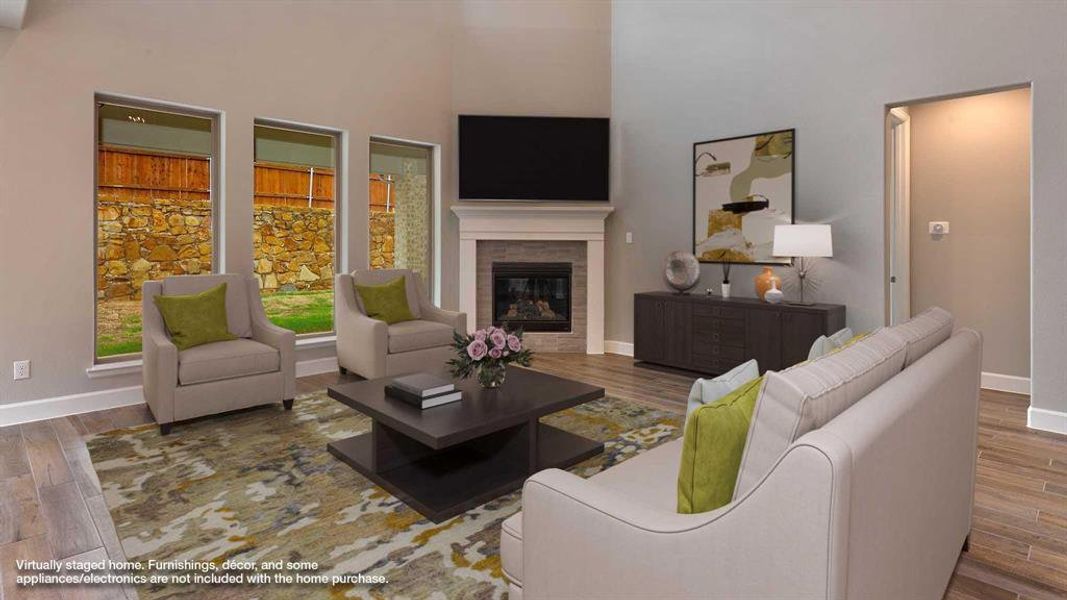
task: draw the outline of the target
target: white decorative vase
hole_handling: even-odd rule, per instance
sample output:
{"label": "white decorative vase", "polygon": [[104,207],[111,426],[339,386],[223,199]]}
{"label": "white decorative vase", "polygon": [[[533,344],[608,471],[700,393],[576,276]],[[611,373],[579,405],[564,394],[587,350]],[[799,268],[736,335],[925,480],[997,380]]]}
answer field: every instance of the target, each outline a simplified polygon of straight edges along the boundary
{"label": "white decorative vase", "polygon": [[764,299],[767,303],[774,304],[778,304],[782,302],[784,294],[781,290],[777,288],[777,282],[772,279],[772,287],[764,293]]}
{"label": "white decorative vase", "polygon": [[730,299],[730,294],[731,284],[727,283],[721,283],[721,294],[724,299]]}

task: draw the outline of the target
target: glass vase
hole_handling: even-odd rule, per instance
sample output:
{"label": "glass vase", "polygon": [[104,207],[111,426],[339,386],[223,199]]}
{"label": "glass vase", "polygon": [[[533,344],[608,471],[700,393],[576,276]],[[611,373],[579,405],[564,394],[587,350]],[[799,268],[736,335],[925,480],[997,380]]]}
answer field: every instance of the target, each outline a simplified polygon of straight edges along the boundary
{"label": "glass vase", "polygon": [[506,376],[506,364],[487,364],[480,367],[478,371],[478,379],[479,383],[483,388],[490,389],[498,388],[504,384]]}

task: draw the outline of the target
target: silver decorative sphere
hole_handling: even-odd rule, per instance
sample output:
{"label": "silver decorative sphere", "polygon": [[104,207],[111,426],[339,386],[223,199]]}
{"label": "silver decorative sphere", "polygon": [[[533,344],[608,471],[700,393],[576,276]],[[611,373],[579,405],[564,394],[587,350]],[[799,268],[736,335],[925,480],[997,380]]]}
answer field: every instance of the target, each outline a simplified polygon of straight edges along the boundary
{"label": "silver decorative sphere", "polygon": [[694,287],[698,282],[700,275],[700,268],[699,261],[692,253],[681,251],[673,251],[667,258],[664,271],[664,275],[668,284],[679,292],[684,292]]}

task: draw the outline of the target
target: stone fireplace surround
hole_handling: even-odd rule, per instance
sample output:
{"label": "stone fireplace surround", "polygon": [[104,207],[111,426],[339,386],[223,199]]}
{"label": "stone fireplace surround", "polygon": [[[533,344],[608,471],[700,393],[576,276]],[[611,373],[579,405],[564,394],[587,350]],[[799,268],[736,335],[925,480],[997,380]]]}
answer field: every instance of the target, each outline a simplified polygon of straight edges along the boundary
{"label": "stone fireplace surround", "polygon": [[[491,282],[491,265],[493,261],[572,262],[574,270],[572,294],[572,332],[541,332],[528,334],[530,347],[544,351],[583,351],[590,354],[602,354],[604,350],[604,221],[614,209],[609,204],[514,203],[468,202],[455,205],[450,209],[460,220],[459,265],[459,309],[468,314],[468,330],[489,324],[490,316],[489,298]],[[578,276],[579,270],[584,271],[584,277]],[[584,332],[584,344],[579,343]]]}

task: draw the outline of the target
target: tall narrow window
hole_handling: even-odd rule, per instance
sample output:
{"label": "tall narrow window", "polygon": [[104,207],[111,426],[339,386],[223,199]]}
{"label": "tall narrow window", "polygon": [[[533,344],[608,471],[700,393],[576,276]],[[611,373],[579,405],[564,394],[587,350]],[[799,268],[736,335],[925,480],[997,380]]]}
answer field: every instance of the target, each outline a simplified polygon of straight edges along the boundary
{"label": "tall narrow window", "polygon": [[370,144],[370,178],[369,182],[370,214],[370,265],[372,269],[404,268],[413,270],[419,274],[428,293],[432,290],[433,272],[433,214],[432,149],[427,146],[375,139]]}
{"label": "tall narrow window", "polygon": [[173,275],[210,273],[216,268],[213,208],[213,160],[215,149],[214,118],[200,114],[189,114],[131,103],[103,101],[97,103],[96,220],[96,323],[95,354],[98,359],[137,354],[141,349],[141,287],[143,282]]}
{"label": "tall narrow window", "polygon": [[267,317],[277,324],[303,335],[333,331],[333,276],[336,270],[337,206],[339,183],[336,169],[339,144],[338,134],[257,123],[255,127],[254,228],[254,271],[259,282]]}

